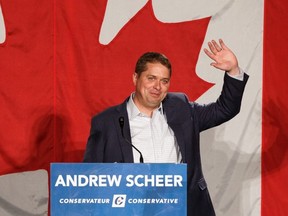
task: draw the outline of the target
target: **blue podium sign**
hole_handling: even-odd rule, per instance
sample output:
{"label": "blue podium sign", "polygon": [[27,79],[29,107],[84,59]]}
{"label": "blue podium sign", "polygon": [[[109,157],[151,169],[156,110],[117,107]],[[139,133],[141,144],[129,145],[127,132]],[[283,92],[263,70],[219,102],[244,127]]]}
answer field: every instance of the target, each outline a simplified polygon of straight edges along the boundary
{"label": "blue podium sign", "polygon": [[187,169],[186,164],[156,164],[112,163],[51,163],[51,169],[50,186],[51,216],[95,216],[99,215],[104,216],[108,215],[119,216],[151,216],[155,215],[160,216],[175,216],[180,215],[182,216],[187,214]]}

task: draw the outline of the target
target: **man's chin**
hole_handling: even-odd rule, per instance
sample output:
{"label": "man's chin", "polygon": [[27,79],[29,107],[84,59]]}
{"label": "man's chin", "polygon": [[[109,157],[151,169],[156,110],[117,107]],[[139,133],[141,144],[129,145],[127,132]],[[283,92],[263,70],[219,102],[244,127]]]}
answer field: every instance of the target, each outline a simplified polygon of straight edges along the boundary
{"label": "man's chin", "polygon": [[150,104],[151,107],[158,108],[160,106],[161,100],[151,100],[149,104]]}

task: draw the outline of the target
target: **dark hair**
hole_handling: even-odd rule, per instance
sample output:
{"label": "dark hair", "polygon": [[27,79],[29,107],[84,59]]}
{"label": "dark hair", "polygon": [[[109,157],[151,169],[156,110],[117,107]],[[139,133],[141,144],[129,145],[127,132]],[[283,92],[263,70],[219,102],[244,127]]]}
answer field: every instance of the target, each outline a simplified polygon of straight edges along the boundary
{"label": "dark hair", "polygon": [[143,71],[147,70],[147,63],[159,63],[166,67],[169,71],[171,77],[172,71],[172,69],[171,64],[168,58],[164,55],[160,53],[154,52],[146,52],[148,53],[144,53],[138,60],[136,64],[135,71],[139,77]]}

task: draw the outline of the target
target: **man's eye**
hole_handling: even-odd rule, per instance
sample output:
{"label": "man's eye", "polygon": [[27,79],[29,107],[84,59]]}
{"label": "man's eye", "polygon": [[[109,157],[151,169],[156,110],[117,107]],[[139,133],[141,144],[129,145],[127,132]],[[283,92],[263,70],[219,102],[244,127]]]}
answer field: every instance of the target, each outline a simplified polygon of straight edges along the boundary
{"label": "man's eye", "polygon": [[155,79],[154,77],[148,77],[148,80],[152,80],[151,81]]}
{"label": "man's eye", "polygon": [[164,84],[168,84],[169,82],[169,80],[162,80],[163,85]]}

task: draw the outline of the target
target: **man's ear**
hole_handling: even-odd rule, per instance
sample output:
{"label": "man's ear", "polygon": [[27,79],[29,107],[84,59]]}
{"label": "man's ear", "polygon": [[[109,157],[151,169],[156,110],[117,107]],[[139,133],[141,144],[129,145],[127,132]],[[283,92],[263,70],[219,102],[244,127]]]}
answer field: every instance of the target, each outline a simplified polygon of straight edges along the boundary
{"label": "man's ear", "polygon": [[133,75],[133,82],[135,86],[138,78],[138,75],[139,74],[135,73]]}

